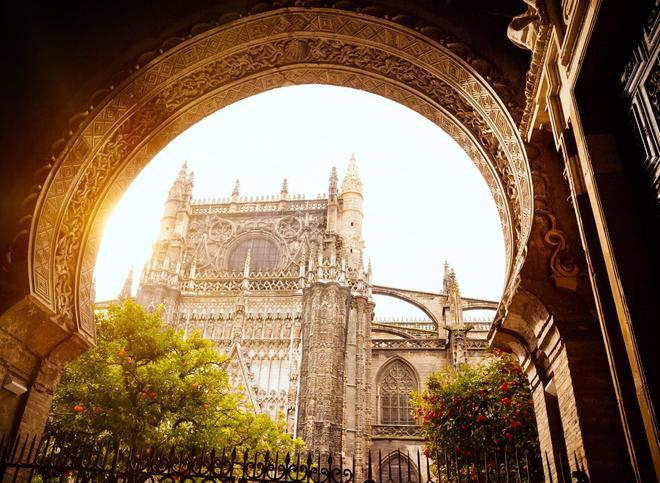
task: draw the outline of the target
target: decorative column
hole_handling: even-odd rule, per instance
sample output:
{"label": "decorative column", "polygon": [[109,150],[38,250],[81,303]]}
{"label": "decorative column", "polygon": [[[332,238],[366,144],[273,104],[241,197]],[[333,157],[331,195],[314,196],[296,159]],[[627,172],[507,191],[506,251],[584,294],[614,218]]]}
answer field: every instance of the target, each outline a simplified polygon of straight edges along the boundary
{"label": "decorative column", "polygon": [[446,261],[444,266],[443,291],[447,296],[448,302],[448,308],[445,315],[446,324],[444,328],[448,332],[450,362],[455,368],[468,363],[468,352],[466,343],[467,333],[471,328],[467,326],[463,323],[463,316],[462,301],[459,287],[454,269],[450,268]]}
{"label": "decorative column", "polygon": [[371,439],[371,426],[372,414],[370,402],[371,380],[370,376],[371,362],[371,324],[375,306],[370,296],[366,293],[355,293],[351,301],[349,314],[346,346],[345,377],[344,392],[345,396],[344,405],[344,443],[343,448],[348,456],[352,456],[357,480],[362,478],[361,472],[365,463]]}
{"label": "decorative column", "polygon": [[348,312],[351,297],[349,288],[336,282],[315,281],[303,290],[302,352],[299,407],[297,433],[307,444],[309,448],[327,454],[339,454],[342,449],[342,437],[345,354],[346,350],[346,332]]}

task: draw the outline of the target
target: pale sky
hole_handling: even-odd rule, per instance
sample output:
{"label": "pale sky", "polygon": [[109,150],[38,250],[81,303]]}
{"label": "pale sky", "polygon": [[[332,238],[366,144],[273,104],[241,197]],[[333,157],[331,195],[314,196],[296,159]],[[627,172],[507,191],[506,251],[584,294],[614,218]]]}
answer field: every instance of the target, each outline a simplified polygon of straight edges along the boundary
{"label": "pale sky", "polygon": [[[363,184],[365,263],[371,257],[376,284],[434,292],[439,292],[442,286],[443,263],[445,258],[456,271],[462,296],[499,300],[504,284],[505,260],[502,230],[495,205],[485,182],[471,160],[446,133],[416,112],[387,99],[361,91],[341,87],[306,85],[272,90],[238,102],[209,116],[175,139],[152,160],[130,187],[107,221],[95,271],[97,301],[116,298],[132,264],[138,275],[156,239],[167,193],[184,160],[195,173],[194,198],[229,197],[236,178],[240,179],[241,196],[279,195],[282,178],[288,178],[289,194],[306,194],[309,198],[327,192],[328,178],[333,165],[338,168],[340,183],[351,155],[355,153]],[[376,297],[376,316],[423,316],[421,311],[405,303],[384,297]]]}

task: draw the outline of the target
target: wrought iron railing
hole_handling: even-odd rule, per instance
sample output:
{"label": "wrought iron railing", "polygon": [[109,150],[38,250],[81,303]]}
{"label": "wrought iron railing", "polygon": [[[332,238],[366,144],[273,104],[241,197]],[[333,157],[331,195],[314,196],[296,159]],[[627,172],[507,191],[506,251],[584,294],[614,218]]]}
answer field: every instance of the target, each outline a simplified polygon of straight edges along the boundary
{"label": "wrought iron railing", "polygon": [[61,438],[49,437],[41,439],[28,437],[0,438],[0,481],[134,482],[155,481],[212,481],[231,483],[276,483],[283,482],[306,483],[415,483],[472,482],[530,482],[543,481],[540,462],[516,451],[482,452],[454,452],[427,456],[417,451],[413,454],[397,450],[369,452],[357,469],[354,458],[309,452],[283,455],[242,450],[220,451],[214,449],[140,448],[115,441],[98,442],[86,437],[69,435]]}

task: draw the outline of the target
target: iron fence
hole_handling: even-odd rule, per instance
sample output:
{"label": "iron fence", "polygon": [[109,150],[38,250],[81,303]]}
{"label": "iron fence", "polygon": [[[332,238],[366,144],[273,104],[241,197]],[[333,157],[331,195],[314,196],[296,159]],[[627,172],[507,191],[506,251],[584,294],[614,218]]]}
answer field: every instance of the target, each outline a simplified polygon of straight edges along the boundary
{"label": "iron fence", "polygon": [[398,450],[369,452],[361,463],[347,456],[310,452],[290,454],[275,454],[233,449],[229,451],[211,449],[151,448],[140,448],[117,441],[98,442],[82,436],[70,435],[62,437],[3,437],[0,441],[0,481],[121,482],[177,482],[276,483],[283,482],[306,483],[425,483],[466,482],[513,482],[520,483],[543,481],[543,475],[538,461],[515,451],[451,452],[428,456],[417,451],[411,453]]}

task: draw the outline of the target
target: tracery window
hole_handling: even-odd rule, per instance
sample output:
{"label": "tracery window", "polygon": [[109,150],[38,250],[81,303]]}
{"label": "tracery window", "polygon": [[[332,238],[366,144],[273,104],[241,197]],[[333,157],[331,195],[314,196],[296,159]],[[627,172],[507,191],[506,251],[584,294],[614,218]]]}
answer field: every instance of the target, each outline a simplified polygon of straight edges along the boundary
{"label": "tracery window", "polygon": [[380,384],[381,424],[394,424],[409,425],[416,424],[416,419],[411,415],[410,397],[410,393],[418,389],[417,379],[410,367],[401,361],[396,360],[387,367]]}
{"label": "tracery window", "polygon": [[248,251],[250,251],[250,267],[251,271],[265,271],[274,269],[277,265],[278,255],[278,251],[276,245],[271,241],[265,238],[258,238],[254,237],[246,240],[237,245],[231,252],[228,259],[228,269],[231,271],[242,271],[245,265],[245,261]]}

